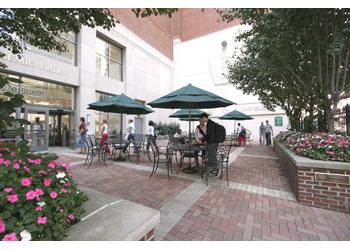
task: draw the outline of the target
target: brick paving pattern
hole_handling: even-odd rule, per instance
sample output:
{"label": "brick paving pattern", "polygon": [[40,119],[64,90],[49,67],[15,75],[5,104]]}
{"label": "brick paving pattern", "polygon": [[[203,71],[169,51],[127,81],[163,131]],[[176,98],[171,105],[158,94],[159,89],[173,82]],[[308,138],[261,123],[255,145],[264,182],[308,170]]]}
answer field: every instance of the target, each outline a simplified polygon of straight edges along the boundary
{"label": "brick paving pattern", "polygon": [[220,186],[212,186],[187,212],[181,219],[162,240],[350,240],[350,215],[312,207],[300,205],[296,202],[284,200],[272,197],[235,190]]}
{"label": "brick paving pattern", "polygon": [[[294,199],[287,199],[275,194],[283,193],[292,195],[290,187],[277,158],[270,147],[253,145],[244,149],[243,153],[230,165],[229,178],[232,182],[230,187],[212,182],[207,190],[202,193],[198,193],[198,197],[189,203],[180,216],[167,227],[166,219],[163,223],[164,234],[157,236],[161,240],[317,240],[350,240],[350,214],[332,211],[299,204]],[[96,161],[89,169],[81,164],[72,167],[75,179],[79,185],[135,202],[162,211],[172,205],[177,212],[177,200],[188,197],[188,193],[197,185],[205,185],[198,174],[193,175],[193,179],[187,179],[180,175],[173,174],[169,181],[164,171],[159,171],[149,180],[149,167],[153,165],[144,157],[141,158],[139,170],[137,165],[120,167],[117,163],[105,165]],[[160,164],[160,168],[165,169],[164,164]],[[262,188],[266,193],[259,193]],[[172,166],[177,170],[176,163]],[[69,158],[64,156],[64,161]],[[163,214],[161,218],[168,216]],[[149,166],[145,168],[141,166]]]}
{"label": "brick paving pattern", "polygon": [[279,161],[267,158],[259,157],[255,157],[239,156],[229,167],[229,180],[231,181],[238,182],[244,184],[248,184],[277,190],[286,191],[291,191],[291,189],[282,167],[279,165]]}
{"label": "brick paving pattern", "polygon": [[274,157],[277,158],[277,155],[273,152],[272,147],[270,147],[263,145],[253,144],[251,145],[246,147],[244,152],[243,154],[253,155],[260,156]]}
{"label": "brick paving pattern", "polygon": [[93,164],[90,169],[82,165],[72,167],[72,169],[75,179],[79,185],[96,190],[103,193],[120,197],[155,209],[159,209],[180,192],[187,188],[193,181],[172,177],[171,181],[164,175],[158,174],[149,179],[149,172],[140,171],[116,166],[117,165],[95,165]]}

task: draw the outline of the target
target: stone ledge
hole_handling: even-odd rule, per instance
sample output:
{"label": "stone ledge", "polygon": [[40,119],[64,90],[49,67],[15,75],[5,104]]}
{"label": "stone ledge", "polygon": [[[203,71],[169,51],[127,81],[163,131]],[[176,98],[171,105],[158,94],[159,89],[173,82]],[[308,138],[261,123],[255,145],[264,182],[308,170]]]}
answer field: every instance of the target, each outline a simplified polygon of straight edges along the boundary
{"label": "stone ledge", "polygon": [[298,167],[322,168],[327,169],[332,169],[350,171],[350,163],[337,162],[327,161],[316,160],[296,155],[286,146],[280,143],[275,139],[274,140],[274,147],[278,147],[285,152],[290,160]]}
{"label": "stone ledge", "polygon": [[[68,229],[67,234],[66,241],[106,241],[110,240],[117,241],[131,240],[139,241],[149,234],[160,222],[160,212],[151,208],[125,200],[98,192],[87,188],[79,187],[80,190],[88,195],[89,199],[84,205],[85,213],[81,218],[87,218]],[[105,208],[96,212],[96,210],[105,206]],[[113,203],[107,207],[106,205]]]}

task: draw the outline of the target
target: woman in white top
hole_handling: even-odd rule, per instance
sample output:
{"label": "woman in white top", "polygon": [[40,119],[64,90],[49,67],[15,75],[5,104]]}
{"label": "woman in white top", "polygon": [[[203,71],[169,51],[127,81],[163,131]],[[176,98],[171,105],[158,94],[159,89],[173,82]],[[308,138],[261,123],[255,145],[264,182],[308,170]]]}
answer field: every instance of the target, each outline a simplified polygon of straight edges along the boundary
{"label": "woman in white top", "polygon": [[110,155],[111,153],[111,152],[109,148],[108,143],[107,145],[106,143],[108,139],[108,126],[107,121],[108,120],[104,119],[103,120],[102,130],[100,136],[101,136],[100,145],[101,147],[106,144],[106,148],[107,151]]}

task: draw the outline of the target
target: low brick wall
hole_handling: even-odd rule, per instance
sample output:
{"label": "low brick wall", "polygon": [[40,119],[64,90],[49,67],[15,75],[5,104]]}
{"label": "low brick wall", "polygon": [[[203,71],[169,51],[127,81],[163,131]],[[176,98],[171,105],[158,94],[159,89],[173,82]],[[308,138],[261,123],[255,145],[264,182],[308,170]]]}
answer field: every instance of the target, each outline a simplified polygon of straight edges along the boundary
{"label": "low brick wall", "polygon": [[350,183],[342,184],[315,180],[315,173],[324,173],[346,175],[350,175],[350,164],[338,162],[331,162],[308,159],[308,158],[298,156],[292,153],[285,145],[281,144],[275,140],[274,143],[274,150],[280,159],[282,167],[283,166],[292,189],[295,194],[297,199],[300,203],[317,207],[329,209],[343,212],[350,213]]}

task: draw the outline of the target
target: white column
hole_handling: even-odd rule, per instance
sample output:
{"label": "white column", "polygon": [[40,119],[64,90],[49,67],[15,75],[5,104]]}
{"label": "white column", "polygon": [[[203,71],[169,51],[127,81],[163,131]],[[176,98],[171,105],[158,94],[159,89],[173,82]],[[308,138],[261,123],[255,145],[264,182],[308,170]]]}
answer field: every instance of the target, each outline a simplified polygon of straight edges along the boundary
{"label": "white column", "polygon": [[79,71],[80,86],[77,90],[77,126],[79,123],[79,118],[82,117],[88,118],[88,127],[89,131],[88,134],[94,133],[95,129],[95,111],[87,109],[88,104],[96,101],[96,79],[95,75],[96,71],[96,30],[86,27],[82,27],[81,31],[78,37],[78,53],[77,60]]}

